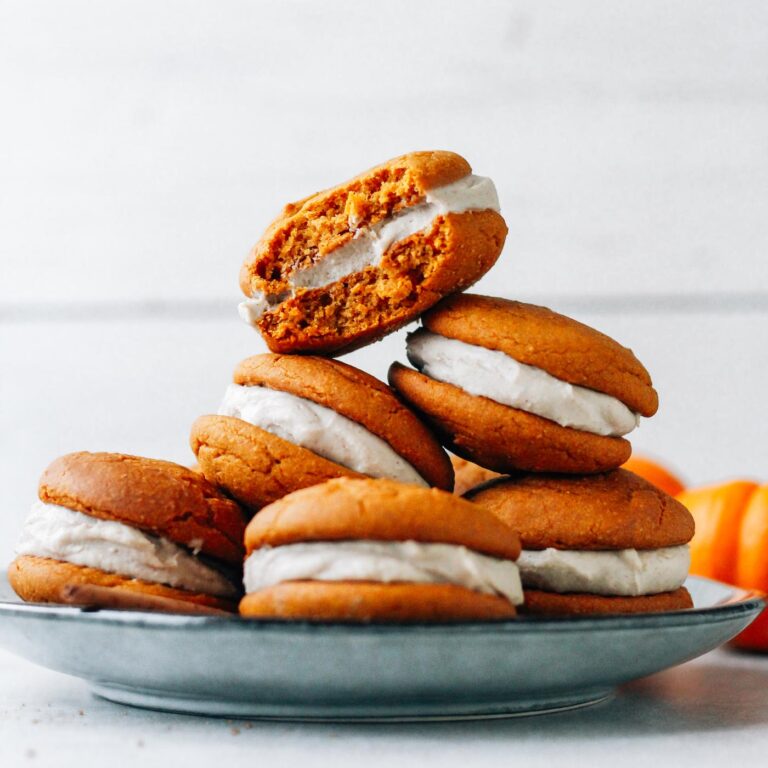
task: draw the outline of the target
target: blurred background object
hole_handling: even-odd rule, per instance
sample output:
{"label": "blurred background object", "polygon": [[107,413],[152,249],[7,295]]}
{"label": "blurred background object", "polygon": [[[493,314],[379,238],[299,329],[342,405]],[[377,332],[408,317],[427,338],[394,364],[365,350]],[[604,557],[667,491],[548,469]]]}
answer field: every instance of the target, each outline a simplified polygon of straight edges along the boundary
{"label": "blurred background object", "polygon": [[[755,589],[768,594],[768,484],[761,485],[751,481],[740,480],[682,491],[677,497],[693,514],[696,525],[696,534],[691,544],[691,573],[730,583],[748,589]],[[764,611],[754,623],[732,641],[737,647],[768,652],[768,614]]]}
{"label": "blurred background object", "polygon": [[[510,231],[501,261],[475,290],[551,305],[614,336],[647,364],[661,397],[660,414],[632,436],[637,451],[666,457],[691,485],[737,476],[766,476],[765,382],[768,378],[768,108],[767,3],[719,0],[633,3],[500,0],[459,4],[394,0],[381,7],[352,2],[51,2],[0,2],[0,413],[1,562],[7,561],[42,468],[58,454],[77,449],[121,451],[192,462],[187,440],[190,424],[199,414],[214,411],[237,360],[264,349],[257,335],[237,319],[237,274],[243,257],[281,205],[412,149],[447,148],[467,156],[477,172],[495,178]],[[382,378],[391,360],[403,357],[403,333],[345,358]]]}
{"label": "blurred background object", "polygon": [[631,471],[647,480],[668,494],[674,496],[684,491],[684,485],[680,477],[676,474],[663,462],[657,459],[651,459],[634,453],[623,466],[624,469]]}

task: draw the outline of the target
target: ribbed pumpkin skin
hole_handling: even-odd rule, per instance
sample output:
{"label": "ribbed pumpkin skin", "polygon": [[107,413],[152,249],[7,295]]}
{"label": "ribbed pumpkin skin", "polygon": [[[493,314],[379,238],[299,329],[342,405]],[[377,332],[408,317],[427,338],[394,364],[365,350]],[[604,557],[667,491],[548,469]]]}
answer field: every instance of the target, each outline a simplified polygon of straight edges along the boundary
{"label": "ribbed pumpkin skin", "polygon": [[[768,593],[768,486],[749,481],[734,481],[715,486],[684,491],[675,497],[689,509],[696,523],[696,532],[691,544],[691,573],[727,582],[746,589],[754,589]],[[737,647],[753,650],[768,652],[768,611],[764,611],[750,626],[730,642]]]}
{"label": "ribbed pumpkin skin", "polygon": [[743,513],[741,522],[736,577],[736,583],[742,585],[768,592],[768,485],[764,485],[755,489],[748,501]]}

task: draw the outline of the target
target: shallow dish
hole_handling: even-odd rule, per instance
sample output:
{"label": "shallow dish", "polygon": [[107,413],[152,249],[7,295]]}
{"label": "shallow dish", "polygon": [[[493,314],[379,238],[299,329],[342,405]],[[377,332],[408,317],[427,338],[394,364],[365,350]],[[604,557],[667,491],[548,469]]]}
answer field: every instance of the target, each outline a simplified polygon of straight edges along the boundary
{"label": "shallow dish", "polygon": [[78,609],[25,604],[13,596],[5,580],[0,585],[0,645],[40,665],[87,680],[95,694],[120,703],[163,710],[220,716],[313,720],[415,720],[499,717],[555,711],[595,703],[609,697],[617,685],[664,669],[708,652],[741,631],[764,607],[760,595],[692,576],[687,583],[696,608],[672,613],[552,619],[526,618],[510,621],[456,624],[363,625],[269,621]]}

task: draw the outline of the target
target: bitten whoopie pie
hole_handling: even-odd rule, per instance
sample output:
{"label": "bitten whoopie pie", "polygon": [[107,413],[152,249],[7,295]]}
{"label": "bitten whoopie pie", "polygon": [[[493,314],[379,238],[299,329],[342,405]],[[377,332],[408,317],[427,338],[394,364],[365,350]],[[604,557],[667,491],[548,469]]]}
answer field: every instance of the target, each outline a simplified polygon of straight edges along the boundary
{"label": "bitten whoopie pie", "polygon": [[54,461],[43,474],[39,485],[39,499],[33,506],[16,547],[17,556],[9,568],[9,582],[25,601],[63,603],[62,591],[72,586],[89,585],[103,588],[101,594],[145,596],[201,607],[235,610],[240,596],[239,577],[243,554],[244,516],[237,504],[220,493],[198,473],[174,463],[120,454],[80,452],[66,455]]}
{"label": "bitten whoopie pie", "polygon": [[692,607],[691,597],[683,585],[690,563],[688,543],[694,535],[694,519],[682,504],[631,472],[620,469],[591,476],[531,475],[499,479],[468,493],[471,501],[491,512],[520,534],[523,550],[518,561],[525,594],[525,612],[547,614],[632,613],[677,610]]}
{"label": "bitten whoopie pie", "polygon": [[192,426],[191,443],[204,476],[254,512],[290,492],[338,477],[388,477],[404,483],[453,489],[453,470],[448,456],[426,426],[382,382],[347,364],[319,357],[264,354],[248,358],[238,365],[217,416],[202,416]]}
{"label": "bitten whoopie pie", "polygon": [[262,510],[251,522],[246,530],[245,595],[239,607],[243,616],[296,619],[367,621],[420,621],[488,619],[512,617],[523,596],[515,561],[520,551],[519,536],[492,515],[466,501],[448,493],[385,480],[341,478],[293,493]]}
{"label": "bitten whoopie pie", "polygon": [[502,473],[518,470],[572,473],[594,473],[618,467],[628,459],[632,448],[624,436],[637,426],[640,416],[653,416],[659,403],[648,372],[628,349],[594,329],[543,307],[491,297],[465,294],[447,298],[422,318],[423,327],[407,337],[407,356],[417,371],[396,363],[390,368],[389,381],[401,396],[425,416],[451,451],[484,467]]}
{"label": "bitten whoopie pie", "polygon": [[406,154],[367,171],[345,183],[286,206],[254,248],[241,269],[240,286],[248,298],[239,306],[241,317],[258,329],[273,352],[338,354],[373,341],[405,324],[448,294],[468,288],[492,266],[500,254],[507,231],[492,181],[472,174],[468,162],[453,152],[431,151]]}

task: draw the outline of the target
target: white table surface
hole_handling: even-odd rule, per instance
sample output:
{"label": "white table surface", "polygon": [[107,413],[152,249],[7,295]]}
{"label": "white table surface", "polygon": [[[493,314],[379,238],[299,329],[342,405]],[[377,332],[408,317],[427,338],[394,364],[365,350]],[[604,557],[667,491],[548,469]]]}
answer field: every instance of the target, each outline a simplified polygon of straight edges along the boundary
{"label": "white table surface", "polygon": [[430,763],[441,768],[456,765],[595,766],[717,766],[764,765],[768,748],[768,657],[715,650],[701,659],[623,687],[613,701],[596,707],[555,715],[495,721],[414,725],[329,725],[238,721],[166,714],[123,707],[93,697],[81,681],[42,669],[0,651],[0,766],[45,765],[68,766],[182,765],[186,768],[215,765],[283,766],[404,766]]}

